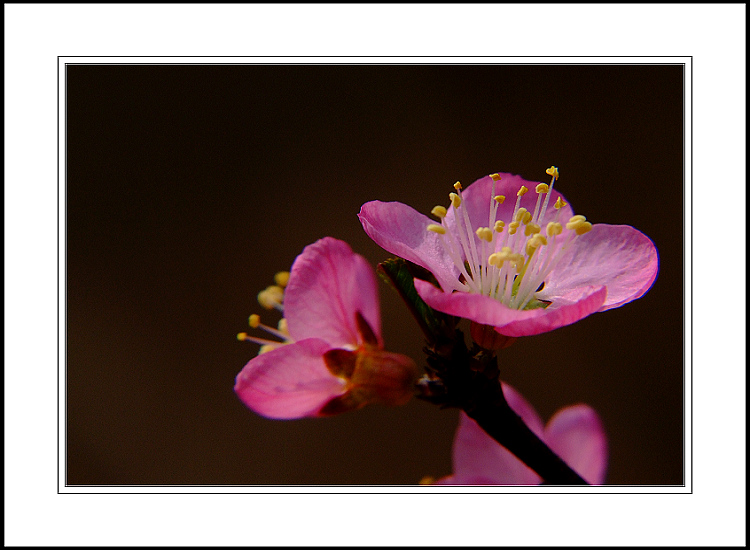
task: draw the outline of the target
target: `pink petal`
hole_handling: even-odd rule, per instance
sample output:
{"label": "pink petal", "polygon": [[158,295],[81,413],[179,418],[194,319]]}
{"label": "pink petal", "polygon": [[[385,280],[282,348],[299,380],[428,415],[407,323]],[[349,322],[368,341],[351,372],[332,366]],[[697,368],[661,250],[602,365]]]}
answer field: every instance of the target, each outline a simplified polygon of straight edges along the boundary
{"label": "pink petal", "polygon": [[620,306],[642,296],[651,286],[656,278],[658,270],[658,253],[652,241],[642,233],[627,225],[595,224],[589,232],[579,237],[573,245],[569,254],[558,264],[545,281],[545,289],[538,294],[540,298],[554,301],[556,297],[565,295],[569,290],[578,287],[603,285],[607,287],[607,298],[599,309],[602,311]]}
{"label": "pink petal", "polygon": [[[506,485],[532,485],[541,483],[539,476],[491,437],[473,420],[461,411],[458,429],[454,441],[453,454],[454,474],[451,480],[446,480],[445,484],[456,484],[469,485],[488,484],[486,480],[492,480],[489,484]],[[544,432],[543,421],[528,401],[510,385],[502,383],[503,393],[511,409],[519,415],[530,429],[542,439]]]}
{"label": "pink petal", "polygon": [[[561,458],[589,483],[602,484],[605,478],[607,463],[607,441],[601,421],[596,413],[591,407],[582,404],[564,408],[558,411],[544,428],[542,421],[532,406],[510,385],[502,383],[503,391],[509,405],[540,438]],[[454,485],[524,485],[541,483],[541,478],[481,429],[478,424],[462,412],[459,421],[459,426],[454,440],[453,453],[454,474],[438,480],[437,484]]]}
{"label": "pink petal", "polygon": [[544,315],[543,309],[521,311],[509,308],[500,302],[487,296],[462,292],[446,293],[427,282],[419,279],[414,279],[415,288],[420,296],[430,307],[441,312],[475,321],[482,324],[493,326],[503,326],[520,319],[533,319]]}
{"label": "pink petal", "polygon": [[359,218],[367,235],[380,246],[389,252],[423,267],[430,271],[444,288],[454,288],[458,280],[459,271],[443,247],[437,234],[427,230],[427,226],[436,222],[406,205],[396,202],[371,201],[363,205],[359,214]]}
{"label": "pink petal", "polygon": [[330,400],[345,392],[345,382],[329,372],[323,359],[323,354],[331,348],[325,341],[317,339],[307,339],[283,346],[258,356],[251,360],[236,377],[235,391],[240,399],[251,409],[259,414],[270,418],[287,419],[315,416],[320,409]]}
{"label": "pink petal", "polygon": [[373,269],[363,257],[354,253],[347,243],[330,237],[326,237],[306,247],[293,264],[284,299],[284,311],[291,337],[296,340],[318,338],[328,342],[329,347],[355,346],[362,343],[356,325],[356,313],[361,312],[379,340],[382,340],[377,284]]}
{"label": "pink petal", "polygon": [[535,485],[541,483],[541,478],[512,454],[493,439],[473,420],[461,411],[458,429],[454,440],[453,451],[454,474],[451,484],[469,485],[481,480],[492,480],[491,484],[500,485]]}
{"label": "pink petal", "polygon": [[533,407],[515,388],[502,381],[503,394],[508,404],[513,411],[520,416],[526,425],[540,438],[544,438],[544,424],[541,418]]}
{"label": "pink petal", "polygon": [[554,302],[544,309],[531,310],[544,312],[537,317],[521,318],[517,320],[496,328],[499,333],[509,337],[531,336],[547,332],[574,323],[587,316],[600,310],[607,296],[608,288],[601,286],[589,286],[580,288],[574,288],[564,295],[557,297]]}
{"label": "pink petal", "polygon": [[595,287],[574,288],[558,298],[549,307],[530,310],[515,310],[488,296],[461,292],[445,293],[425,281],[414,279],[415,287],[420,296],[429,306],[438,311],[495,327],[498,332],[506,336],[516,337],[540,334],[571,324],[599,310],[606,297],[607,289],[601,286]]}
{"label": "pink petal", "polygon": [[603,484],[605,479],[607,466],[607,441],[603,426],[596,412],[590,407],[586,405],[576,405],[559,410],[550,420],[545,430],[545,439],[549,447],[590,484]]}

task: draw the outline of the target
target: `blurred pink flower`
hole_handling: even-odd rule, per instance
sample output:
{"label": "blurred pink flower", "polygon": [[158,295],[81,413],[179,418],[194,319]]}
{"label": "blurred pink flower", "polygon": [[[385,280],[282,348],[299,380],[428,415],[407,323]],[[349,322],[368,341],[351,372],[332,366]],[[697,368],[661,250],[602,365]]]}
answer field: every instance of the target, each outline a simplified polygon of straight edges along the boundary
{"label": "blurred pink flower", "polygon": [[278,274],[284,285],[271,286],[259,294],[259,301],[268,308],[275,307],[283,311],[285,316],[277,330],[260,324],[258,316],[250,316],[252,328],[261,328],[284,340],[279,342],[251,337],[243,332],[237,338],[262,344],[261,353],[249,362],[236,377],[235,392],[249,408],[266,417],[282,419],[329,415],[355,409],[370,403],[403,404],[411,397],[417,374],[415,364],[410,358],[383,350],[376,278],[372,269],[363,257],[354,253],[346,242],[326,237],[306,247],[296,259],[289,274]]}
{"label": "blurred pink flower", "polygon": [[[503,382],[503,392],[509,405],[524,421],[534,433],[574,470],[591,485],[604,484],[607,466],[607,441],[602,424],[596,412],[589,406],[582,404],[566,407],[555,413],[546,426],[531,405],[512,387]],[[455,436],[453,448],[453,475],[437,480],[437,484],[454,485],[536,485],[541,483],[541,478],[506,449],[484,432],[476,422],[461,412],[458,430]]]}
{"label": "blurred pink flower", "polygon": [[550,184],[531,183],[513,174],[493,174],[477,180],[464,191],[457,181],[448,208],[437,206],[432,211],[438,223],[402,203],[373,201],[362,206],[359,217],[366,233],[385,250],[430,270],[442,289],[418,278],[414,282],[416,290],[425,302],[436,310],[492,327],[502,335],[513,337],[536,335],[573,323],[593,313],[617,307],[643,296],[653,284],[658,272],[658,253],[650,239],[632,227],[625,225],[590,224],[582,215],[574,216],[571,208],[553,187],[559,173],[554,166],[546,171],[553,177]]}

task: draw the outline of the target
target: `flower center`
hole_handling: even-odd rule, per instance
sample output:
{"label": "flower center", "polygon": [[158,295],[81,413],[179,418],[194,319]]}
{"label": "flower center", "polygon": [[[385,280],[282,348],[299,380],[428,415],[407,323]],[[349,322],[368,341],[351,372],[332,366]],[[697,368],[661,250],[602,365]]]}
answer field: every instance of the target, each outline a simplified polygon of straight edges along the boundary
{"label": "flower center", "polygon": [[[282,317],[279,321],[276,329],[261,323],[260,316],[256,314],[252,314],[249,318],[249,326],[254,329],[259,329],[282,340],[283,341],[270,340],[266,338],[260,338],[251,336],[244,332],[237,334],[237,339],[241,341],[247,341],[256,343],[261,345],[259,354],[269,351],[285,344],[295,342],[290,336],[288,331],[286,319]],[[289,279],[289,272],[280,272],[275,275],[274,279],[276,284],[270,286],[258,293],[257,298],[260,305],[267,310],[275,309],[283,313],[284,309],[283,303],[284,297],[284,289],[288,283]]]}
{"label": "flower center", "polygon": [[451,290],[482,294],[494,298],[514,309],[532,309],[549,305],[535,296],[542,290],[546,278],[569,251],[578,237],[591,229],[592,225],[581,215],[571,216],[564,225],[559,221],[561,210],[566,204],[559,196],[553,207],[557,212],[543,229],[541,225],[547,213],[551,192],[560,172],[553,165],[545,172],[552,177],[550,184],[539,183],[536,187],[537,199],[533,212],[520,206],[522,197],[530,190],[523,185],[517,190],[515,208],[509,218],[499,219],[498,207],[507,199],[504,195],[495,195],[495,184],[502,178],[497,174],[492,174],[492,192],[489,198],[489,215],[486,226],[473,227],[464,200],[460,181],[454,184],[455,193],[450,193],[450,207],[436,206],[431,213],[440,220],[439,224],[428,224],[427,230],[438,234],[442,245],[458,269],[460,276]]}

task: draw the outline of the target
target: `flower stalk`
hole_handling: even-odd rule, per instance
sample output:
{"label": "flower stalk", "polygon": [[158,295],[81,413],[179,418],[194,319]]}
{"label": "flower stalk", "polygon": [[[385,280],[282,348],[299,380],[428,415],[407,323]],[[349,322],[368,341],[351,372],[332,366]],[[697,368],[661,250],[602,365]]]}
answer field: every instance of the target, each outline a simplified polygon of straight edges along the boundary
{"label": "flower stalk", "polygon": [[[445,408],[451,407],[460,408],[489,435],[533,470],[548,484],[565,485],[587,484],[585,480],[574,471],[539,438],[510,407],[503,394],[496,353],[488,348],[496,350],[508,346],[514,340],[495,333],[503,341],[498,345],[482,347],[476,344],[470,350],[466,347],[462,332],[456,328],[456,319],[433,310],[414,292],[413,275],[419,267],[403,259],[392,258],[378,266],[378,273],[392,285],[406,303],[426,337],[427,373],[417,384],[417,397]],[[476,337],[484,328],[473,324],[472,331],[474,342],[479,341]]]}
{"label": "flower stalk", "polygon": [[571,468],[542,441],[511,408],[506,400],[502,390],[497,359],[495,353],[475,346],[470,351],[465,345],[460,331],[456,331],[458,337],[450,342],[444,340],[437,346],[425,350],[428,355],[428,373],[418,384],[418,397],[444,407],[456,407],[461,409],[489,435],[540,476],[546,484],[563,485],[580,485],[588,483]]}

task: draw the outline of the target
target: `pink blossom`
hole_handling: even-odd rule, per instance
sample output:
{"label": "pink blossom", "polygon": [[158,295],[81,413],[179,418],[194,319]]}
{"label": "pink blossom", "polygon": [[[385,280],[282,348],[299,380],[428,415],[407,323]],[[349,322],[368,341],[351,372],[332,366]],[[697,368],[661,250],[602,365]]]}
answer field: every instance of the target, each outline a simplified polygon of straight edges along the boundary
{"label": "pink blossom", "polygon": [[[582,404],[566,407],[557,411],[545,426],[533,407],[512,387],[503,382],[503,392],[510,406],[524,421],[534,433],[574,470],[590,484],[598,485],[604,483],[607,465],[607,441],[602,424],[596,412],[589,406]],[[483,431],[476,422],[461,411],[459,426],[455,436],[453,448],[453,460],[454,474],[438,480],[437,484],[456,485],[536,485],[541,483],[541,478],[511,453]]]}
{"label": "pink blossom", "polygon": [[368,403],[403,404],[411,396],[417,367],[409,357],[383,351],[377,285],[372,268],[363,257],[355,254],[345,242],[328,237],[309,245],[296,259],[287,277],[279,274],[286,288],[275,284],[259,294],[260,304],[282,310],[285,316],[277,330],[260,324],[257,314],[250,318],[251,327],[264,329],[283,341],[275,341],[252,337],[242,332],[237,338],[262,344],[261,353],[249,362],[236,377],[235,392],[249,408],[266,417],[284,419],[328,415],[358,408]]}
{"label": "pink blossom", "polygon": [[621,306],[644,295],[654,282],[658,271],[658,253],[650,239],[632,227],[625,225],[590,224],[583,216],[577,215],[553,186],[559,174],[554,166],[547,170],[552,177],[550,185],[529,182],[513,174],[495,174],[479,179],[465,189],[457,182],[448,208],[438,206],[433,209],[434,220],[401,203],[373,201],[362,206],[359,217],[367,234],[384,249],[429,270],[441,287],[416,279],[415,289],[425,302],[436,310],[492,327],[505,336],[514,337],[535,335],[573,323],[591,314]]}

